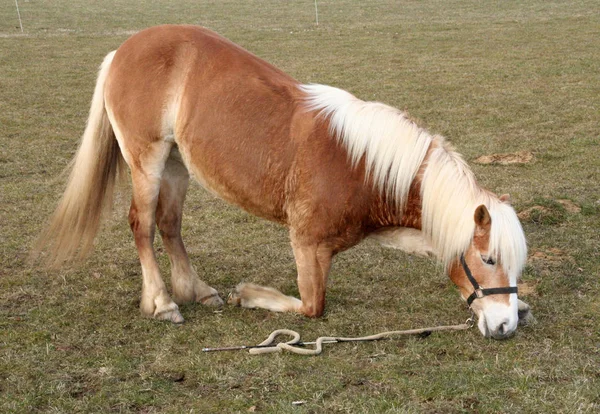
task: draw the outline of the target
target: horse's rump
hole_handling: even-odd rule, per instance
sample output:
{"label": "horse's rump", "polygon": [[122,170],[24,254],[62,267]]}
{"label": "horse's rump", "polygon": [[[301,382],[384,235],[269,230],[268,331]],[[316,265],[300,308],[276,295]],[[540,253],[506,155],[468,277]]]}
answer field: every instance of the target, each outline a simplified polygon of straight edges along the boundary
{"label": "horse's rump", "polygon": [[297,108],[297,83],[282,72],[230,42],[207,30],[191,26],[162,26],[141,32],[124,43],[116,53],[106,90],[107,107],[123,141],[121,148],[133,154],[125,154],[126,159],[135,160],[148,143],[159,140],[174,140],[190,172],[206,187],[228,201],[233,202],[256,214],[280,221],[285,219],[282,196],[296,145],[291,129],[292,119]]}

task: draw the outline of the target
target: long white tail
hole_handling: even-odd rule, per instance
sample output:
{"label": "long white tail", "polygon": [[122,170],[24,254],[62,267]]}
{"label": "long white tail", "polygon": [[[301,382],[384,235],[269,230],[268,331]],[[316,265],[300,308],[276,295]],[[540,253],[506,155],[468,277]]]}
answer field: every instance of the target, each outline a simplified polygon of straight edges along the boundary
{"label": "long white tail", "polygon": [[69,167],[70,173],[66,189],[48,225],[39,238],[33,253],[33,257],[39,257],[43,251],[47,254],[43,260],[47,265],[56,267],[67,260],[84,258],[91,250],[95,236],[99,227],[103,211],[112,204],[112,198],[117,176],[123,177],[125,164],[106,112],[104,98],[104,86],[115,51],[106,56],[101,66],[92,100],[88,121],[78,150]]}

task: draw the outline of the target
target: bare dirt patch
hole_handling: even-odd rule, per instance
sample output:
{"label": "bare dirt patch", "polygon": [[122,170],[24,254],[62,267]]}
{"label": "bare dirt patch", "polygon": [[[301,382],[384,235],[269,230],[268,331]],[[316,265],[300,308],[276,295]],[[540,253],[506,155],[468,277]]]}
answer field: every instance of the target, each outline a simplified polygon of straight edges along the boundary
{"label": "bare dirt patch", "polygon": [[536,205],[533,206],[528,208],[522,211],[517,214],[520,220],[528,220],[535,214],[549,214],[550,210],[547,208],[542,206]]}
{"label": "bare dirt patch", "polygon": [[574,263],[573,257],[563,250],[556,248],[550,248],[546,249],[541,249],[532,251],[529,257],[529,262],[532,263],[538,262],[542,262],[548,265],[559,265],[564,262],[569,262]]}
{"label": "bare dirt patch", "polygon": [[582,209],[581,207],[570,200],[566,199],[560,199],[556,200],[548,198],[535,198],[530,206],[526,207],[517,214],[521,221],[526,221],[541,225],[556,225],[564,222],[569,214],[576,214],[581,213]]}
{"label": "bare dirt patch", "polygon": [[566,199],[559,199],[555,201],[560,204],[564,207],[567,212],[576,214],[581,212],[581,207],[573,202],[573,201]]}
{"label": "bare dirt patch", "polygon": [[475,163],[487,165],[488,164],[508,165],[511,164],[525,164],[531,162],[534,158],[534,154],[530,151],[521,151],[519,152],[511,153],[497,154],[483,155],[474,160]]}
{"label": "bare dirt patch", "polygon": [[537,290],[536,289],[537,283],[535,282],[523,282],[518,284],[519,296],[538,296]]}

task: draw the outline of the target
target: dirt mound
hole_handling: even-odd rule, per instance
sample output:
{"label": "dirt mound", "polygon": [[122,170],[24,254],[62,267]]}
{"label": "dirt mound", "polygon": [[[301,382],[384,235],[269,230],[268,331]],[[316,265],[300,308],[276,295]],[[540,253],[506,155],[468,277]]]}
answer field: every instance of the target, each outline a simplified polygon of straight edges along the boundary
{"label": "dirt mound", "polygon": [[577,213],[581,212],[581,207],[576,204],[570,200],[566,199],[559,199],[555,201],[560,204],[564,207],[567,212],[572,213]]}
{"label": "dirt mound", "polygon": [[550,210],[547,208],[542,206],[536,205],[533,206],[528,208],[518,213],[517,216],[522,220],[529,220],[532,216],[534,214],[540,215],[541,214],[549,214]]}
{"label": "dirt mound", "polygon": [[558,199],[556,200],[548,199],[538,200],[538,204],[526,208],[517,214],[521,221],[531,221],[540,224],[556,224],[565,220],[567,214],[578,214],[581,212],[582,208],[571,200],[565,199]]}
{"label": "dirt mound", "polygon": [[575,262],[572,256],[571,256],[566,252],[560,249],[556,248],[548,248],[550,249],[539,250],[537,249],[532,251],[529,257],[529,262],[543,262],[549,265],[557,265],[563,262],[569,262],[573,263]]}
{"label": "dirt mound", "polygon": [[528,163],[532,161],[534,157],[532,152],[528,151],[520,151],[520,152],[500,154],[495,154],[485,155],[481,156],[474,160],[475,163],[482,164],[497,164],[501,165],[518,164],[523,164]]}

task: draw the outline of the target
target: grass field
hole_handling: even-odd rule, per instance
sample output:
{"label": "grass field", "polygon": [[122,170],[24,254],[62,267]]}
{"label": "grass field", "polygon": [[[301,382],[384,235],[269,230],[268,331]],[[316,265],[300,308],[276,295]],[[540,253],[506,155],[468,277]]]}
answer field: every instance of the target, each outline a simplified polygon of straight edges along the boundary
{"label": "grass field", "polygon": [[[600,412],[600,25],[597,1],[523,1],[319,1],[319,23],[316,27],[313,1],[147,1],[21,0],[19,4],[25,32],[21,35],[14,2],[0,4],[0,412],[125,412],[159,413],[267,412],[276,413],[449,412]],[[471,163],[481,183],[497,193],[510,193],[517,212],[529,211],[523,219],[531,256],[522,278],[521,297],[531,305],[538,322],[506,341],[486,340],[475,330],[391,341],[330,345],[321,356],[310,358],[286,354],[258,357],[243,352],[203,354],[202,347],[260,343],[273,329],[286,327],[300,331],[307,341],[322,335],[356,336],[391,330],[460,323],[469,316],[455,289],[436,264],[366,242],[336,258],[330,278],[326,316],[316,319],[229,307],[218,311],[195,304],[181,307],[186,322],[179,326],[142,318],[138,311],[141,282],[139,263],[126,218],[129,189],[124,190],[98,238],[95,252],[85,263],[53,272],[26,263],[29,248],[55,206],[65,181],[59,175],[73,155],[86,120],[98,65],[104,56],[137,30],[160,23],[193,23],[214,29],[303,81],[325,83],[344,88],[366,100],[379,100],[407,111],[431,131],[447,136],[469,161],[491,153],[533,152],[533,159],[527,164],[485,165]],[[296,294],[294,261],[285,230],[227,205],[193,184],[188,194],[183,233],[198,274],[225,296],[241,280],[273,286],[288,294]],[[168,257],[160,252],[162,272],[168,273]]]}

